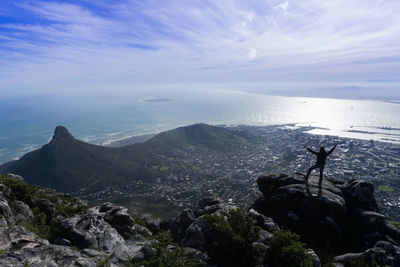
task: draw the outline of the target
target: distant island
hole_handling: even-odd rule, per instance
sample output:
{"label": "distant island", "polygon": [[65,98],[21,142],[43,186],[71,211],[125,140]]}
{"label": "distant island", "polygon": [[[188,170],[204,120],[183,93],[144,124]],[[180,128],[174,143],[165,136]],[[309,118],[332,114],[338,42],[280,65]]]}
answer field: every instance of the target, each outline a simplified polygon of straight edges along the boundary
{"label": "distant island", "polygon": [[174,100],[167,98],[148,98],[150,99],[145,99],[142,101],[147,102],[171,102]]}

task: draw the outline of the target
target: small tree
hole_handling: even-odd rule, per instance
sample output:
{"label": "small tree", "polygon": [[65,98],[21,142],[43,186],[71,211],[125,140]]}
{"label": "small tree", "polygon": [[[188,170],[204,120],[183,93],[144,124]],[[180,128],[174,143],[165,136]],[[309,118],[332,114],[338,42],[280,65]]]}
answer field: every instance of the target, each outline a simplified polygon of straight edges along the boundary
{"label": "small tree", "polygon": [[274,236],[268,240],[268,244],[271,250],[270,259],[271,265],[281,267],[279,266],[307,267],[312,266],[312,257],[305,252],[305,244],[300,241],[300,236],[288,230],[280,230],[274,232]]}
{"label": "small tree", "polygon": [[207,234],[207,252],[214,262],[222,266],[250,266],[254,263],[256,251],[252,244],[252,243],[258,239],[260,227],[254,225],[252,218],[246,215],[243,209],[232,209],[227,217],[220,215],[204,215],[205,222],[211,226],[209,234]]}

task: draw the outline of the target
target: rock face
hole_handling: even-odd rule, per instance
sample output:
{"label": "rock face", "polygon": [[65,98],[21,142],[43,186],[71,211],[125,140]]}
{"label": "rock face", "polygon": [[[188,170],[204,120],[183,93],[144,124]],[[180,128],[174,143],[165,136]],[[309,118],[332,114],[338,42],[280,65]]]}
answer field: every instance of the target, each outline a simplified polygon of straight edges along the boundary
{"label": "rock face", "polygon": [[[108,254],[114,262],[124,262],[138,254],[145,245],[149,245],[150,241],[145,239],[137,230],[133,223],[133,219],[126,208],[109,203],[105,203],[101,205],[93,207],[84,212],[62,220],[55,226],[55,233],[60,237],[71,242],[71,244],[81,249],[92,248],[98,249]],[[150,231],[146,229],[148,233]]]}
{"label": "rock face", "polygon": [[[0,181],[0,266],[40,266],[97,266],[100,260],[109,259],[113,266],[125,265],[130,259],[146,259],[154,255],[154,249],[147,247],[151,242],[139,233],[152,234],[149,230],[142,226],[136,224],[126,208],[108,203],[88,209],[64,219],[57,210],[57,205],[63,204],[73,206],[77,205],[81,202],[50,190],[39,189],[38,198],[32,196],[29,200],[35,209],[35,215],[28,205],[20,200],[16,200],[17,196],[25,196],[12,191],[26,186],[22,184],[12,189]],[[53,226],[51,239],[48,240],[40,237],[19,224],[23,223],[34,228],[37,227],[38,219],[34,217],[39,215],[41,226],[54,224],[54,217],[59,222]],[[21,183],[23,179],[15,179]]]}
{"label": "rock face", "polygon": [[348,209],[353,213],[360,213],[363,211],[370,211],[379,212],[378,207],[373,194],[374,190],[374,185],[370,183],[363,180],[354,179],[349,181],[346,185],[341,187]]}
{"label": "rock face", "polygon": [[4,252],[0,257],[0,266],[9,267],[21,267],[25,266],[40,267],[45,266],[49,267],[68,266],[81,266],[94,267],[98,266],[98,261],[107,256],[103,253],[98,253],[95,255],[86,254],[85,251],[79,252],[65,246],[51,245],[44,245],[42,246]]}
{"label": "rock face", "polygon": [[253,208],[260,213],[270,217],[284,228],[288,228],[300,234],[306,242],[315,247],[321,248],[326,247],[333,248],[337,251],[346,251],[350,249],[361,251],[370,247],[380,240],[388,240],[387,235],[398,242],[398,231],[386,225],[384,215],[380,214],[373,194],[374,185],[364,180],[352,180],[346,183],[337,180],[323,179],[322,188],[318,188],[318,177],[312,176],[309,180],[309,185],[305,186],[305,180],[302,174],[296,173],[290,176],[286,174],[267,174],[258,178],[257,182],[263,197],[259,199],[253,204]]}
{"label": "rock face", "polygon": [[360,261],[365,263],[371,266],[374,261],[376,263],[380,266],[400,266],[400,247],[394,245],[389,242],[385,241],[378,241],[373,247],[363,252],[359,253],[349,253],[335,257],[335,260],[340,263],[345,265],[349,263],[349,261]]}
{"label": "rock face", "polygon": [[72,135],[69,133],[68,129],[63,126],[57,126],[55,129],[54,134],[52,140],[54,142],[59,142],[72,140],[74,139]]}
{"label": "rock face", "polygon": [[0,250],[13,249],[20,249],[40,246],[43,245],[48,245],[49,243],[48,241],[39,237],[35,234],[29,231],[23,226],[14,226],[3,230],[0,234]]}
{"label": "rock face", "polygon": [[[17,181],[23,183],[23,179],[10,178],[14,181],[0,180],[0,266],[49,266],[98,266],[101,260],[107,260],[110,266],[125,266],[128,262],[139,265],[141,261],[154,257],[159,251],[152,247],[150,237],[164,230],[170,231],[176,243],[182,245],[167,245],[163,249],[171,252],[180,250],[190,253],[192,257],[206,263],[213,263],[213,251],[218,233],[217,228],[210,220],[228,221],[233,218],[233,214],[241,214],[246,222],[246,229],[257,229],[258,235],[249,241],[248,246],[255,249],[255,266],[268,266],[273,251],[268,240],[274,236],[274,232],[280,229],[290,229],[298,233],[312,249],[304,251],[313,258],[312,265],[318,267],[322,265],[315,251],[328,249],[336,254],[337,266],[348,265],[351,260],[369,264],[375,262],[381,265],[400,266],[400,231],[386,221],[385,216],[380,213],[373,194],[374,186],[365,180],[351,180],[347,182],[328,178],[323,181],[322,188],[318,188],[318,177],[310,177],[308,187],[304,182],[304,175],[296,173],[292,175],[276,173],[263,175],[257,179],[257,183],[263,196],[256,200],[250,210],[229,212],[238,207],[222,202],[220,198],[208,197],[200,200],[195,210],[184,209],[173,219],[163,221],[145,214],[136,223],[127,208],[108,203],[90,208],[86,207],[77,209],[72,213],[65,215],[69,210],[83,203],[66,195],[38,188],[36,199],[33,192],[28,198],[23,194],[19,194],[26,203],[17,199],[14,191],[27,185],[11,186]],[[50,238],[36,229],[39,218],[41,225],[52,226]],[[61,128],[56,138],[70,138]],[[60,204],[69,205],[67,209],[60,209]],[[32,227],[40,236],[27,229]],[[210,214],[220,215],[219,217],[207,216]],[[234,228],[234,224],[230,223],[229,227]]]}

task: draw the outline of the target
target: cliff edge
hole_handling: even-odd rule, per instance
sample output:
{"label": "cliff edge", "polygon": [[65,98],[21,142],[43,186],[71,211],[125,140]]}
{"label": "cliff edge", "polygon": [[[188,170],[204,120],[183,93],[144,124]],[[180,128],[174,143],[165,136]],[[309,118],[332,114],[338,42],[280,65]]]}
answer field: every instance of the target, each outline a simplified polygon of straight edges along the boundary
{"label": "cliff edge", "polygon": [[308,186],[304,184],[304,176],[297,173],[292,175],[278,173],[261,175],[256,181],[262,194],[247,211],[212,197],[201,199],[195,210],[184,209],[174,218],[163,220],[144,214],[133,214],[126,208],[108,202],[91,208],[79,200],[53,190],[26,184],[21,176],[14,175],[0,176],[0,266],[101,266],[177,266],[320,266],[325,263],[331,266],[368,266],[374,264],[394,266],[400,266],[400,231],[386,221],[385,216],[380,213],[374,197],[374,185],[364,180],[351,180],[346,182],[330,178],[325,179],[320,189],[317,185],[317,177],[311,177]]}

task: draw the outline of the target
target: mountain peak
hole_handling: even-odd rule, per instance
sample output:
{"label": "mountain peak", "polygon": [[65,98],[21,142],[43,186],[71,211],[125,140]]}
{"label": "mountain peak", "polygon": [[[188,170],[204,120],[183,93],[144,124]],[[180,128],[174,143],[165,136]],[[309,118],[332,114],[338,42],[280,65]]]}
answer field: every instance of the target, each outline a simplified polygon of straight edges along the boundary
{"label": "mountain peak", "polygon": [[56,141],[69,140],[73,139],[73,137],[69,132],[67,128],[63,126],[57,126],[55,129],[54,134],[52,140],[52,141]]}

